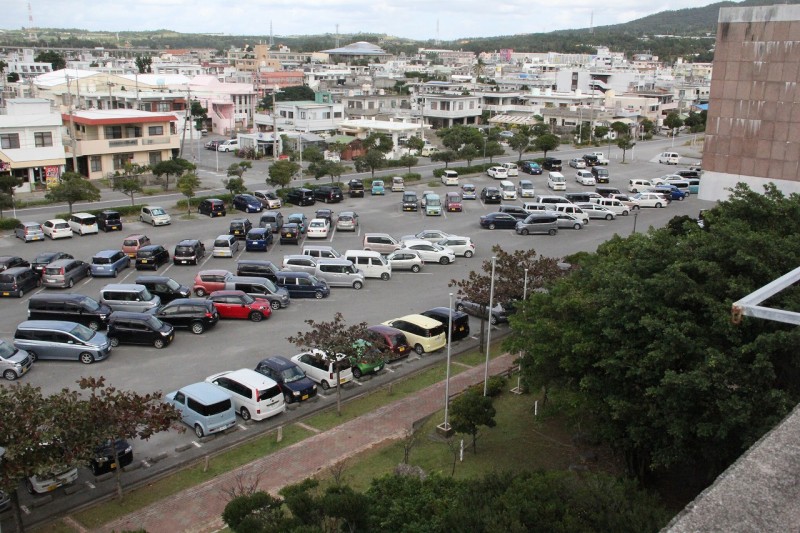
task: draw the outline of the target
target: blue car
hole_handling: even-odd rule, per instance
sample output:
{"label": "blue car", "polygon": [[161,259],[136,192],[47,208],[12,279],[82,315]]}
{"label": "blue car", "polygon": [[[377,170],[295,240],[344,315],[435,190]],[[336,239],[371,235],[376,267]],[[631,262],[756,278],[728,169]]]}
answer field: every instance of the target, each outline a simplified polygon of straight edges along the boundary
{"label": "blue car", "polygon": [[542,175],[542,169],[538,163],[531,161],[523,161],[520,166],[522,171],[532,175]]}
{"label": "blue car", "polygon": [[298,227],[301,234],[305,234],[308,224],[308,220],[306,216],[302,213],[293,213],[288,216],[286,220],[287,223],[295,223]]}
{"label": "blue car", "polygon": [[673,185],[668,185],[663,185],[657,186],[652,189],[652,192],[663,194],[666,199],[670,200],[677,200],[681,201],[686,198],[687,194],[679,189]]}
{"label": "blue car", "polygon": [[263,211],[263,205],[259,199],[252,195],[248,194],[238,194],[234,196],[233,203],[234,208],[247,213]]}
{"label": "blue car", "polygon": [[90,272],[91,276],[96,277],[108,276],[109,277],[117,277],[119,271],[130,267],[130,257],[121,250],[102,250],[93,256],[90,266]]}
{"label": "blue car", "polygon": [[385,183],[381,180],[373,180],[371,187],[371,195],[385,195]]}
{"label": "blue car", "polygon": [[269,228],[252,228],[246,235],[246,251],[267,251],[273,240],[273,235]]}

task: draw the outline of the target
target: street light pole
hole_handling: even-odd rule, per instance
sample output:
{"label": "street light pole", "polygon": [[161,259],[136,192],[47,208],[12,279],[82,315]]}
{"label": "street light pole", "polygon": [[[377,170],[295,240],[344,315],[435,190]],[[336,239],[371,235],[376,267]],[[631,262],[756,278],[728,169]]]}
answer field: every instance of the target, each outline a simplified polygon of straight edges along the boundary
{"label": "street light pole", "polygon": [[490,296],[488,314],[488,329],[487,334],[486,357],[485,364],[484,387],[484,396],[488,396],[489,359],[490,361],[491,330],[494,290],[495,277],[496,255],[491,258],[492,264],[490,290]]}
{"label": "street light pole", "polygon": [[451,351],[451,345],[453,305],[453,293],[449,293],[449,308],[447,347],[446,379],[445,394],[445,400],[444,423],[437,427],[445,434],[449,434],[451,428],[449,422],[449,385],[450,373]]}
{"label": "street light pole", "polygon": [[[511,391],[517,394],[522,394],[521,382],[522,360],[523,353],[520,349],[519,356],[520,362],[519,367],[519,371],[517,387]],[[524,270],[523,298],[523,309],[525,309],[527,298],[528,271],[526,267]]]}
{"label": "street light pole", "polygon": [[277,141],[277,129],[276,106],[276,96],[278,92],[279,88],[276,84],[273,88],[273,92],[272,99],[273,107],[272,111],[273,117],[273,162],[277,162],[278,158],[277,149],[278,144]]}

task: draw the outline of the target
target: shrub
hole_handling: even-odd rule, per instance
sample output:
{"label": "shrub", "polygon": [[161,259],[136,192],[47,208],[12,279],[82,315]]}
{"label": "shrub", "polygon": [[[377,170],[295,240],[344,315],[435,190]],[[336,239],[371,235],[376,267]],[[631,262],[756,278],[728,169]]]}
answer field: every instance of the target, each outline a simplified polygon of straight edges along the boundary
{"label": "shrub", "polygon": [[401,177],[403,177],[405,182],[420,181],[422,177],[421,174],[417,173],[406,173]]}
{"label": "shrub", "polygon": [[[486,389],[488,397],[495,397],[501,394],[507,385],[507,379],[502,376],[489,376],[488,383]],[[482,382],[469,388],[478,394],[483,395],[484,386]]]}
{"label": "shrub", "polygon": [[438,168],[433,170],[434,177],[439,178],[442,176],[445,170],[451,170],[455,171],[460,175],[482,173],[488,168],[495,166],[495,163],[484,163],[465,167],[456,167],[452,166],[447,168]]}
{"label": "shrub", "polygon": [[11,230],[15,228],[20,222],[20,220],[13,218],[2,218],[0,221],[0,230]]}

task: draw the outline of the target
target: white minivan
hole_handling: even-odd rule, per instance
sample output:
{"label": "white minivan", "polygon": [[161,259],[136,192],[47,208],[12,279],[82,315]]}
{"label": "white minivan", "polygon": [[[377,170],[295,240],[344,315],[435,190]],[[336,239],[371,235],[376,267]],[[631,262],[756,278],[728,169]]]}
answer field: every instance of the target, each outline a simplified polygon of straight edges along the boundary
{"label": "white minivan", "polygon": [[97,234],[99,233],[96,216],[89,213],[82,212],[78,213],[75,213],[70,216],[68,223],[73,234],[78,234],[82,236],[88,234]]}
{"label": "white minivan", "polygon": [[547,183],[547,186],[552,190],[566,190],[566,180],[564,176],[559,172],[549,172]]}
{"label": "white minivan", "polygon": [[457,172],[452,170],[444,170],[444,171],[441,177],[441,183],[447,186],[459,186],[459,176]]}
{"label": "white minivan", "polygon": [[357,268],[363,272],[365,277],[370,278],[377,278],[388,281],[391,277],[391,266],[385,258],[377,251],[359,250],[347,250],[344,254],[344,258],[352,262]]}
{"label": "white minivan", "polygon": [[661,152],[658,157],[658,162],[662,164],[669,164],[676,165],[680,162],[680,157],[678,153],[674,152]]}
{"label": "white minivan", "polygon": [[507,180],[504,180],[500,182],[499,186],[501,190],[502,198],[504,200],[517,200],[517,191],[515,186],[512,182]]}
{"label": "white minivan", "polygon": [[506,162],[508,163],[502,163],[499,165],[505,168],[506,168],[508,177],[514,177],[518,176],[518,167],[516,163],[510,162]]}
{"label": "white minivan", "polygon": [[231,396],[236,412],[245,420],[261,420],[275,416],[286,411],[286,405],[284,397],[279,385],[272,379],[254,370],[245,368],[237,370],[221,372],[208,377],[205,381],[219,387]]}

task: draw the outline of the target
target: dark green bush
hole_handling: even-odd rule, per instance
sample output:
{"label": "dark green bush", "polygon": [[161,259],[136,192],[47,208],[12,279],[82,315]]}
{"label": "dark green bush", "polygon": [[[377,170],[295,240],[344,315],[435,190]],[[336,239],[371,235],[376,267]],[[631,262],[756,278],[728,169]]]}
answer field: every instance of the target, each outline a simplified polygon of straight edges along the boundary
{"label": "dark green bush", "polygon": [[434,169],[433,172],[434,177],[440,178],[443,174],[445,170],[452,170],[456,171],[460,175],[470,174],[477,173],[483,173],[487,169],[491,167],[496,165],[496,163],[484,163],[475,165],[462,167],[448,167],[447,169],[443,168]]}
{"label": "dark green bush", "polygon": [[0,221],[0,230],[11,230],[15,228],[20,222],[20,220],[13,218],[2,218]]}
{"label": "dark green bush", "polygon": [[[488,383],[486,388],[488,397],[495,397],[501,394],[507,385],[507,379],[502,376],[489,376]],[[471,387],[472,390],[482,395],[483,394],[484,386],[482,382]]]}
{"label": "dark green bush", "polygon": [[403,177],[405,182],[420,181],[421,181],[422,177],[421,174],[417,173],[406,173],[401,177]]}

